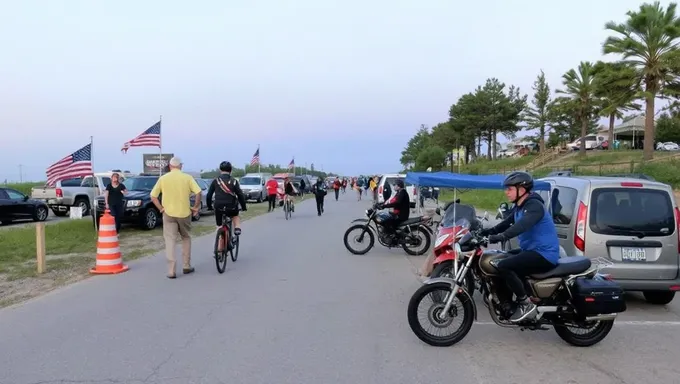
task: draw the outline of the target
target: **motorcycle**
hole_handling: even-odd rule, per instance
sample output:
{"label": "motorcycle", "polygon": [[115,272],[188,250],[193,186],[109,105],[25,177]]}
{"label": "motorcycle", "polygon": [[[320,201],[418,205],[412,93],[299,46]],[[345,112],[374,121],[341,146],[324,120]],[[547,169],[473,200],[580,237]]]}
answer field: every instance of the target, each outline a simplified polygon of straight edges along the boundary
{"label": "motorcycle", "polygon": [[[367,253],[373,248],[376,238],[380,244],[388,248],[401,246],[407,254],[415,256],[422,255],[427,252],[430,247],[433,231],[430,227],[432,217],[421,216],[408,219],[401,223],[393,234],[386,233],[382,223],[390,214],[386,212],[380,212],[378,208],[378,204],[374,204],[371,208],[365,211],[367,219],[356,219],[351,222],[356,223],[348,228],[344,235],[344,243],[346,248],[352,253],[356,255],[362,255]],[[353,239],[360,243],[364,243],[367,239],[367,245],[365,249],[359,250],[353,248],[349,243],[349,239]],[[358,233],[353,235],[354,232]]]}
{"label": "motorcycle", "polygon": [[[481,236],[479,231],[471,230],[471,223],[466,219],[460,219],[455,224],[460,230],[447,236],[455,237],[461,235],[455,244],[454,278],[442,277],[429,279],[411,296],[407,312],[409,325],[419,339],[432,346],[452,346],[465,338],[477,317],[477,308],[465,280],[472,279],[479,283],[479,291],[494,323],[502,327],[517,328],[524,330],[548,330],[551,325],[560,338],[574,346],[592,346],[603,340],[609,333],[618,314],[626,310],[623,290],[610,276],[599,273],[602,268],[611,267],[613,263],[603,258],[591,259],[579,256],[561,258],[555,268],[545,273],[535,274],[523,279],[532,300],[537,306],[536,317],[512,324],[509,319],[517,307],[514,296],[498,273],[496,263],[509,255],[496,250],[483,250],[488,244],[488,239]],[[449,327],[458,316],[463,319],[450,335],[441,336],[442,329]],[[419,311],[421,306],[426,308],[426,315],[420,316]],[[422,317],[428,323],[424,326],[420,323]],[[431,305],[424,302],[427,297],[431,300]],[[437,334],[430,333],[429,328],[434,328]]]}
{"label": "motorcycle", "polygon": [[[458,264],[453,262],[456,260],[456,254],[454,250],[454,244],[460,240],[470,229],[474,230],[483,229],[482,221],[488,221],[488,212],[481,217],[476,215],[475,207],[469,205],[461,204],[459,199],[453,204],[447,204],[443,216],[437,207],[436,214],[442,216],[442,218],[434,245],[433,250],[434,254],[433,269],[429,277],[432,278],[445,277],[452,278],[456,275]],[[464,284],[471,296],[475,289],[475,280],[466,276]],[[462,222],[461,219],[464,219],[471,224],[471,228],[467,228],[456,224]]]}

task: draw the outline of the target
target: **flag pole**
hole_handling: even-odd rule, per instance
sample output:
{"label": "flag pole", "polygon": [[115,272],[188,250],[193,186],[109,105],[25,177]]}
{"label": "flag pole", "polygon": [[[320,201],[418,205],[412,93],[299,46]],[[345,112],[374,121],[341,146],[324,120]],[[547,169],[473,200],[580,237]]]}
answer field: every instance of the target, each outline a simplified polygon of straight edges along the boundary
{"label": "flag pole", "polygon": [[258,156],[258,173],[259,175],[261,170],[260,157],[260,144],[258,144],[258,150],[257,148]]}
{"label": "flag pole", "polygon": [[161,129],[162,123],[162,115],[160,115],[159,118],[159,163],[158,161],[159,167],[159,177],[162,176],[163,169],[162,162],[162,133]]}
{"label": "flag pole", "polygon": [[92,168],[93,187],[94,191],[93,198],[91,202],[90,201],[91,212],[93,219],[93,223],[95,231],[95,235],[96,237],[98,232],[97,221],[97,202],[96,198],[98,194],[98,182],[95,176],[94,165],[94,153],[93,136],[90,136],[90,141],[91,139],[90,146],[91,146],[90,151],[90,160]]}

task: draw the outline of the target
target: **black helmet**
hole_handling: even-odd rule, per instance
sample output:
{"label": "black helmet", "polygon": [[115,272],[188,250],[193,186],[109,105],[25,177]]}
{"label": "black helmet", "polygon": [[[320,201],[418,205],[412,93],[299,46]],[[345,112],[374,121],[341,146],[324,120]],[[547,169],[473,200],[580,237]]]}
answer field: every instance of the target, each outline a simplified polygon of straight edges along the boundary
{"label": "black helmet", "polygon": [[396,180],[396,181],[395,185],[401,188],[404,188],[405,187],[404,182],[403,180],[400,179]]}
{"label": "black helmet", "polygon": [[227,161],[222,161],[224,162],[221,162],[219,167],[220,171],[225,172],[231,172],[232,170],[232,165],[231,163]]}
{"label": "black helmet", "polygon": [[520,186],[525,188],[527,192],[533,189],[534,184],[533,177],[529,173],[520,171],[516,171],[509,174],[505,179],[503,183],[504,186],[507,187],[511,186],[520,187]]}

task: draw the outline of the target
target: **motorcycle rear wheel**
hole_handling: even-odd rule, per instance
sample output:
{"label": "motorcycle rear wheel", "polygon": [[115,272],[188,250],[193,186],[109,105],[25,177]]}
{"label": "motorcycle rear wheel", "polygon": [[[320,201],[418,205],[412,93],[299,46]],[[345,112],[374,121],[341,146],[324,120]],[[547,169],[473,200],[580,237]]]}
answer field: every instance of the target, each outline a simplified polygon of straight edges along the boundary
{"label": "motorcycle rear wheel", "polygon": [[611,321],[599,321],[599,323],[593,327],[593,329],[584,335],[577,334],[571,331],[570,327],[555,324],[554,329],[558,336],[571,345],[579,347],[590,347],[600,342],[609,334],[613,327],[614,321],[610,320]]}
{"label": "motorcycle rear wheel", "polygon": [[[469,333],[474,321],[474,306],[470,299],[466,294],[461,292],[457,293],[456,298],[462,305],[462,314],[457,313],[456,318],[462,315],[463,319],[460,326],[452,335],[446,336],[440,336],[434,335],[425,330],[420,323],[418,313],[418,309],[423,299],[432,293],[451,292],[451,284],[444,282],[428,284],[422,286],[413,294],[408,306],[407,313],[409,325],[416,336],[422,341],[432,346],[443,347],[451,346],[462,340]],[[432,323],[433,319],[429,316],[430,325],[437,327],[437,324]]]}
{"label": "motorcycle rear wheel", "polygon": [[410,245],[404,244],[403,243],[402,247],[406,253],[413,256],[417,256],[424,255],[429,249],[431,245],[431,237],[429,233],[423,228],[418,227],[413,233],[416,233],[421,242],[416,248],[418,250],[413,250]]}

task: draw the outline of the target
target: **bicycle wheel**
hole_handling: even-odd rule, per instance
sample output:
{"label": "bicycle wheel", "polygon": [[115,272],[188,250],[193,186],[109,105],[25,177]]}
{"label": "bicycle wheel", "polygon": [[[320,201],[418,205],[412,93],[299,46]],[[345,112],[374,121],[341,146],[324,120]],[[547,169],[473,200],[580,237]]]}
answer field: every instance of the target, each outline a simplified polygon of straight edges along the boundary
{"label": "bicycle wheel", "polygon": [[[224,273],[226,269],[227,259],[227,250],[225,238],[225,234],[222,228],[217,231],[215,244],[214,249],[214,254],[216,265],[217,270],[220,274]],[[219,251],[219,244],[224,244],[222,251]]]}
{"label": "bicycle wheel", "polygon": [[289,204],[287,201],[284,205],[284,207],[285,219],[288,220],[290,216],[290,211]]}
{"label": "bicycle wheel", "polygon": [[237,261],[238,257],[239,250],[240,236],[235,236],[234,238],[234,242],[232,248],[230,252],[232,261],[235,262]]}

